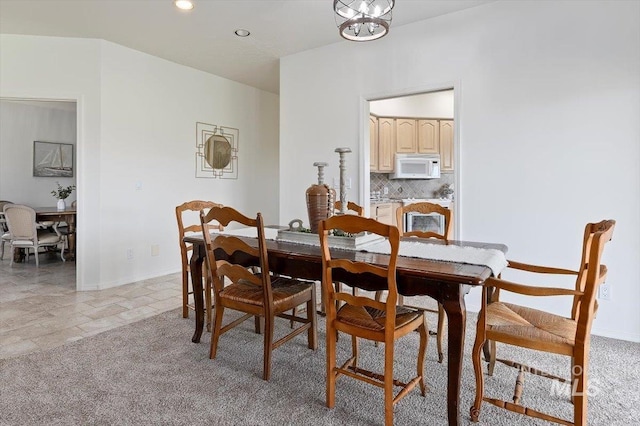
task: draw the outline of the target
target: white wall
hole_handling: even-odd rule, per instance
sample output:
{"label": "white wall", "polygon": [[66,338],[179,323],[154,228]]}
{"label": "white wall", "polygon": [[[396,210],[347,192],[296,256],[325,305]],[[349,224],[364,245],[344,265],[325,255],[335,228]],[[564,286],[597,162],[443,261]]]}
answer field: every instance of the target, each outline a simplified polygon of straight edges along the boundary
{"label": "white wall", "polygon": [[[78,99],[78,261],[78,288],[83,289],[103,288],[178,271],[180,266],[175,206],[190,199],[208,199],[230,205],[251,214],[262,211],[268,223],[278,220],[278,96],[182,66],[105,41],[46,37],[2,35],[0,41],[0,97]],[[195,127],[197,121],[240,128],[239,175],[238,180],[195,179]],[[159,256],[151,257],[151,244],[160,246]],[[127,261],[125,251],[130,248],[134,250],[134,261]]]}
{"label": "white wall", "polygon": [[[75,184],[75,178],[34,177],[32,168],[34,141],[67,143],[74,145],[74,171],[76,152],[76,112],[75,103],[67,102],[31,102],[0,100],[0,199],[33,206],[53,206],[58,200],[51,195],[51,191],[57,189],[56,181],[64,187]],[[77,198],[75,190],[66,201],[70,203]]]}
{"label": "white wall", "polygon": [[379,116],[419,117],[428,118],[443,118],[454,119],[454,92],[451,90],[447,90],[416,95],[399,97],[388,99],[378,100],[370,102],[370,112]]}
{"label": "white wall", "polygon": [[[367,139],[363,99],[377,99],[453,85],[456,90],[459,184],[460,239],[502,242],[508,244],[510,259],[575,268],[578,264],[584,223],[610,218],[618,220],[614,238],[605,251],[604,260],[608,267],[613,300],[601,302],[593,333],[640,341],[640,140],[640,2],[566,2],[502,1],[401,27],[392,27],[389,36],[372,43],[341,42],[281,59],[281,94],[280,201],[281,223],[293,217],[306,217],[303,192],[315,179],[314,161],[329,161],[328,177],[337,176],[336,146],[352,147],[347,166],[354,177],[364,175],[358,160]],[[566,314],[568,303],[563,299],[536,300],[537,306]],[[478,308],[479,292],[475,289],[467,299],[470,311]],[[349,197],[361,196],[355,188]]]}

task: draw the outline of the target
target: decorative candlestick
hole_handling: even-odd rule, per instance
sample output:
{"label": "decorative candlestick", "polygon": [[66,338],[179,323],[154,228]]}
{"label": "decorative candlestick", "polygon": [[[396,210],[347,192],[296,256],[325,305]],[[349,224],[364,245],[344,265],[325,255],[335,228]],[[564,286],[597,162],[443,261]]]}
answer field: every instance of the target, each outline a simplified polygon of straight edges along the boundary
{"label": "decorative candlestick", "polygon": [[346,173],[345,156],[346,153],[351,153],[352,151],[350,148],[344,147],[342,148],[336,148],[335,152],[339,153],[340,158],[339,162],[340,178],[340,200],[341,204],[340,209],[340,214],[346,214],[347,209],[346,188],[345,171]]}

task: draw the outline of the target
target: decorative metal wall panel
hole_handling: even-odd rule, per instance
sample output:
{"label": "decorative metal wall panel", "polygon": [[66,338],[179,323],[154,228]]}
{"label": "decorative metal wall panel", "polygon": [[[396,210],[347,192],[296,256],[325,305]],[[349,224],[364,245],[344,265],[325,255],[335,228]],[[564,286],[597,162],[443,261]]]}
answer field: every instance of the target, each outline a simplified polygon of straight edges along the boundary
{"label": "decorative metal wall panel", "polygon": [[203,178],[238,179],[238,173],[239,129],[225,126],[196,122],[196,177]]}

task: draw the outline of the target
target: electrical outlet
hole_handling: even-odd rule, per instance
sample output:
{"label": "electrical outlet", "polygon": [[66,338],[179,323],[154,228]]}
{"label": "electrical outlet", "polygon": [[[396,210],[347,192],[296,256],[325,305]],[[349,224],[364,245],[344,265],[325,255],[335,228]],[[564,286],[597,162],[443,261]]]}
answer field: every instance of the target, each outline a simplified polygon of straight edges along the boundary
{"label": "electrical outlet", "polygon": [[389,189],[388,187],[384,187],[383,193],[384,195],[388,195],[389,193]]}
{"label": "electrical outlet", "polygon": [[606,283],[602,283],[599,288],[599,299],[602,300],[607,300],[607,301],[611,300],[611,290],[610,286]]}
{"label": "electrical outlet", "polygon": [[132,248],[128,248],[126,251],[126,256],[128,261],[132,261],[134,257],[134,252]]}
{"label": "electrical outlet", "polygon": [[151,256],[158,256],[159,254],[159,245],[152,245],[151,248]]}

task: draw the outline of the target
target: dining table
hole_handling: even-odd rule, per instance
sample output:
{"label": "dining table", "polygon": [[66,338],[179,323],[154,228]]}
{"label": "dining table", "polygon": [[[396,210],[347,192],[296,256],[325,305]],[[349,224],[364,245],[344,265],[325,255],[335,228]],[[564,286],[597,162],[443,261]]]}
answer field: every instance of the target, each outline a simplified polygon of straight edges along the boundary
{"label": "dining table", "polygon": [[[487,266],[457,262],[447,262],[399,255],[397,262],[397,278],[398,292],[404,296],[427,295],[442,304],[448,318],[447,377],[447,413],[449,425],[460,425],[460,388],[464,350],[466,319],[465,295],[474,287],[481,286],[494,272]],[[322,281],[322,257],[319,245],[312,245],[275,239],[266,241],[270,272],[294,277],[318,281]],[[190,263],[195,309],[195,330],[191,342],[199,343],[204,327],[204,310],[202,266],[206,255],[206,249],[203,236],[198,234],[184,237],[184,242],[194,245]],[[355,250],[332,250],[332,257],[338,257],[371,264],[384,265],[388,264],[389,255]],[[424,240],[431,244],[437,244],[498,250],[507,253],[507,246],[503,244],[459,241]],[[376,283],[374,279],[367,290],[383,290],[387,287],[385,279]],[[349,285],[351,275],[334,275],[335,280]],[[250,245],[257,247],[258,242],[257,238],[239,237]],[[216,258],[224,255],[216,251]],[[411,241],[416,241],[415,237],[411,237]]]}

